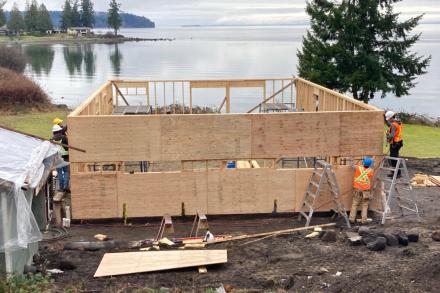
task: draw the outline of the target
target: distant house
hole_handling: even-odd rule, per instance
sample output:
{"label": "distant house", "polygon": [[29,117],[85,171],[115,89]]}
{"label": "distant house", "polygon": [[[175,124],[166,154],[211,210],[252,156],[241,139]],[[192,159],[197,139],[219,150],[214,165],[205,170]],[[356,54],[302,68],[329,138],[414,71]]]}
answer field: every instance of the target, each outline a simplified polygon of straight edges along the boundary
{"label": "distant house", "polygon": [[60,34],[66,31],[60,28],[53,28],[52,30],[52,34]]}
{"label": "distant house", "polygon": [[10,34],[10,31],[6,26],[5,24],[4,26],[0,27],[0,36],[6,36]]}
{"label": "distant house", "polygon": [[73,35],[86,35],[92,33],[92,28],[90,27],[70,27],[67,29],[67,33]]}

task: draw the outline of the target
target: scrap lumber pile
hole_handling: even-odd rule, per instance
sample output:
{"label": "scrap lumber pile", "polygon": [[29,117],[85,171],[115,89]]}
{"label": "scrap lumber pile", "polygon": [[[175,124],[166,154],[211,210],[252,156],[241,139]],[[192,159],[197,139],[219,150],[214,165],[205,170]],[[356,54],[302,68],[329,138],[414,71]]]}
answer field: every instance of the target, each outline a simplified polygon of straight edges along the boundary
{"label": "scrap lumber pile", "polygon": [[440,186],[440,176],[436,176],[419,173],[418,173],[414,175],[414,176],[411,180],[411,182],[412,186],[423,187],[427,187]]}

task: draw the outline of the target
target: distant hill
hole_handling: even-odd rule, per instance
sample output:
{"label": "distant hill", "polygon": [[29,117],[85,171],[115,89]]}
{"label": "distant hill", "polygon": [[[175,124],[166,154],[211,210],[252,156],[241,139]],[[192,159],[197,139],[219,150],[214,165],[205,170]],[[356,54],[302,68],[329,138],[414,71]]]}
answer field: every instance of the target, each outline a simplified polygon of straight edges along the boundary
{"label": "distant hill", "polygon": [[[149,19],[145,17],[132,14],[128,13],[121,13],[122,19],[123,19],[123,23],[122,27],[127,28],[155,28],[155,23]],[[106,22],[107,18],[107,12],[95,12],[95,28],[106,28],[108,27]],[[52,21],[54,27],[60,27],[60,22],[62,14],[62,11],[49,11]],[[9,12],[6,12],[6,17],[9,18]]]}
{"label": "distant hill", "polygon": [[[145,17],[127,13],[121,13],[122,19],[123,19],[123,23],[122,27],[127,28],[154,28],[155,24],[154,22]],[[108,27],[107,24],[107,12],[95,12],[95,28],[104,28]],[[62,11],[49,11],[54,27],[59,27],[62,14]]]}

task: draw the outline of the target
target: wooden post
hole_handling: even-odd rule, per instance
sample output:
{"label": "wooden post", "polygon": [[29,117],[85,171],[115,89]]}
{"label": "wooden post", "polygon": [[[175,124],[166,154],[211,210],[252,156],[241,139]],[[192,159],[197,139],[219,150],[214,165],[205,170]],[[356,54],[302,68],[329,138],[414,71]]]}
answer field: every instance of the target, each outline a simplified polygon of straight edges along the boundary
{"label": "wooden post", "polygon": [[272,103],[276,102],[275,101],[275,80],[272,80]]}
{"label": "wooden post", "polygon": [[154,91],[155,107],[155,114],[159,113],[158,112],[157,107],[157,84],[158,83],[154,82]]}
{"label": "wooden post", "polygon": [[185,114],[185,108],[184,110],[185,104],[185,84],[182,80],[182,114]]}
{"label": "wooden post", "polygon": [[175,83],[173,80],[172,84],[173,92],[173,114],[175,114],[176,96],[175,98]]}
{"label": "wooden post", "polygon": [[230,88],[228,85],[226,88],[226,113],[230,113]]}
{"label": "wooden post", "polygon": [[[284,90],[282,93],[282,103],[284,103]],[[284,88],[284,80],[281,81],[282,88]]]}
{"label": "wooden post", "polygon": [[166,98],[166,82],[163,82],[163,102],[164,106],[163,104],[164,110],[163,109],[164,113],[165,114],[167,113]]}
{"label": "wooden post", "polygon": [[190,98],[189,105],[190,109],[189,111],[191,115],[192,113],[192,87],[190,83],[190,93],[189,100]]}
{"label": "wooden post", "polygon": [[292,112],[293,110],[293,83],[291,83],[290,96],[291,110]]}
{"label": "wooden post", "polygon": [[147,81],[146,87],[147,103],[147,109],[151,108],[150,107],[150,98],[149,85],[149,81]]}

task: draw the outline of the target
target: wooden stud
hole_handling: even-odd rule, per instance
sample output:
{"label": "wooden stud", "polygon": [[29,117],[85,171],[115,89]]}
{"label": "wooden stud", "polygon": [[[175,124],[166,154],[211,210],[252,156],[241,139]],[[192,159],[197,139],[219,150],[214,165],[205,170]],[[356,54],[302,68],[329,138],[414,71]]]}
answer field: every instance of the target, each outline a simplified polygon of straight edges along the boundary
{"label": "wooden stud", "polygon": [[230,113],[230,88],[228,85],[226,88],[226,113]]}

